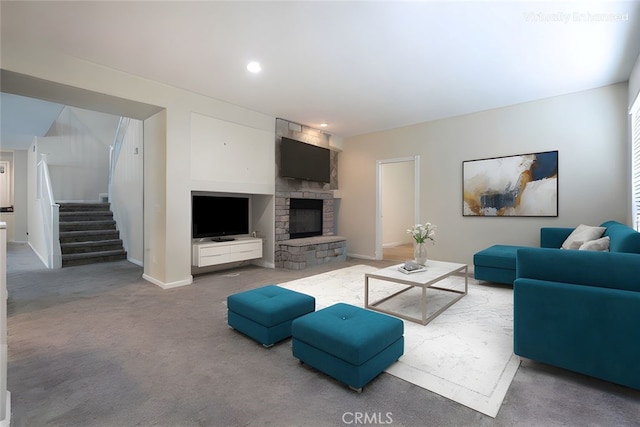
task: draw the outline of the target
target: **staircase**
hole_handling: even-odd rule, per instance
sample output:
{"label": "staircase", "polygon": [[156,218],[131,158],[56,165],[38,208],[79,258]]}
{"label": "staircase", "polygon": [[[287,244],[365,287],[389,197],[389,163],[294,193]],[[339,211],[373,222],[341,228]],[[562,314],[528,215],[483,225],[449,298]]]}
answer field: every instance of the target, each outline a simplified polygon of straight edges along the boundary
{"label": "staircase", "polygon": [[62,258],[62,267],[74,266],[102,262],[107,262],[126,259],[127,255],[123,247],[109,203],[60,203],[59,214],[60,239]]}

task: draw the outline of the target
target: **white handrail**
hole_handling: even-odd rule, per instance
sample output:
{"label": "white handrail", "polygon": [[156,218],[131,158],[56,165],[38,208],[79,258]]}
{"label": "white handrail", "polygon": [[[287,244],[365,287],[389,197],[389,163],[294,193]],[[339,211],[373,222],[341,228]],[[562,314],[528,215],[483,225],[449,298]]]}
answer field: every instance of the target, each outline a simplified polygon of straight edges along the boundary
{"label": "white handrail", "polygon": [[62,264],[62,259],[59,236],[59,204],[55,203],[48,167],[46,159],[46,154],[41,154],[41,159],[37,165],[38,180],[37,185],[38,199],[40,199],[41,206],[44,223],[44,231],[47,249],[47,267],[52,269],[61,268]]}
{"label": "white handrail", "polygon": [[125,117],[120,117],[118,125],[114,136],[114,140],[113,145],[110,146],[110,164],[109,181],[109,185],[112,181],[113,177],[118,158],[121,150],[124,136],[126,133],[130,120],[129,118]]}

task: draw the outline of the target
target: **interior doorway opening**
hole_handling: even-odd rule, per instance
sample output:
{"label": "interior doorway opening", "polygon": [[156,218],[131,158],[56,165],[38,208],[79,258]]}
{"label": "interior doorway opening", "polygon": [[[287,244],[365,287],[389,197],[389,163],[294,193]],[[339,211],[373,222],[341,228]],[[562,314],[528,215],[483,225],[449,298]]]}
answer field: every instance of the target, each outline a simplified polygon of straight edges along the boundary
{"label": "interior doorway opening", "polygon": [[419,156],[381,160],[377,162],[376,229],[376,249],[375,254],[377,260],[385,259],[400,260],[411,259],[413,251],[413,241],[406,231],[410,226],[417,223],[420,217],[420,207],[419,198],[420,190],[419,167]]}

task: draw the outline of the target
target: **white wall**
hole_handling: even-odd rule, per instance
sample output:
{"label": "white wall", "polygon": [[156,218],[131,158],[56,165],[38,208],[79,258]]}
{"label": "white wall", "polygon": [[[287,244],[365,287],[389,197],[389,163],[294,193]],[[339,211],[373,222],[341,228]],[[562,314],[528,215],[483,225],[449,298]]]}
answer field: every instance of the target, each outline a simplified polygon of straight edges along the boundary
{"label": "white wall", "polygon": [[143,265],[144,253],[143,228],[143,185],[144,131],[144,123],[139,120],[131,119],[123,138],[122,145],[115,167],[110,188],[110,198],[111,206],[118,229],[126,251],[128,260],[139,265]]}
{"label": "white wall", "polygon": [[46,267],[48,264],[48,257],[47,238],[44,224],[43,205],[42,200],[38,198],[37,165],[40,160],[40,154],[38,148],[38,143],[34,142],[30,147],[28,151],[28,156],[27,175],[34,179],[28,179],[27,197],[28,199],[28,222],[27,226],[28,234],[28,241],[29,245]]}
{"label": "white wall", "polygon": [[381,204],[382,246],[396,246],[401,244],[412,243],[412,237],[405,232],[414,222],[414,161],[404,161],[404,162],[382,163],[381,168]]}
{"label": "white wall", "polygon": [[630,109],[632,105],[636,98],[640,93],[640,55],[636,61],[629,78],[628,101],[628,106]]}
{"label": "white wall", "polygon": [[[631,112],[631,108],[634,106],[634,102],[640,102],[640,55],[636,61],[631,73],[629,80],[628,101],[629,112]],[[636,209],[633,203],[633,190],[630,182],[628,192],[628,204],[627,209],[628,215],[627,222],[630,224],[634,224],[637,216]],[[628,139],[628,167],[631,172],[632,166],[632,135],[631,128],[632,124],[631,119],[631,114],[628,117],[629,134]]]}
{"label": "white wall", "polygon": [[[39,138],[39,151],[47,156],[54,195],[56,201],[84,201],[95,202],[99,200],[99,194],[108,192],[109,160],[109,142],[104,134],[109,134],[112,142],[117,123],[113,116],[69,107],[65,107],[60,114],[45,137]],[[89,125],[100,122],[95,120],[96,117],[106,120],[112,132],[104,131],[103,124],[94,131],[88,127],[84,120],[89,120]]]}
{"label": "white wall", "polygon": [[[191,115],[196,113],[255,129],[271,132],[275,140],[274,124],[275,118],[217,100],[107,68],[98,64],[63,55],[15,40],[3,40],[2,51],[2,69],[53,82],[164,108],[166,116],[165,140],[153,142],[163,146],[164,154],[151,157],[158,163],[146,162],[150,147],[147,143],[147,124],[145,119],[145,230],[153,232],[152,237],[145,231],[144,277],[160,286],[169,287],[191,283],[190,192],[193,186],[190,178],[191,162]],[[147,169],[162,171],[154,174],[164,182],[150,182],[147,178]],[[154,197],[147,196],[148,186],[158,186]],[[159,132],[155,132],[157,138],[164,138]],[[238,159],[230,159],[235,163]]]}
{"label": "white wall", "polygon": [[166,176],[166,168],[162,166],[167,162],[166,153],[166,111],[162,111],[144,121],[144,139],[143,174],[145,183],[143,196],[144,210],[144,257],[143,261],[144,269],[144,278],[162,287],[170,287],[174,284],[179,285],[191,283],[191,276],[184,278],[177,282],[169,283],[166,279],[166,272],[164,268],[167,258],[165,249],[167,245],[166,239],[167,233],[165,229],[167,223],[166,218],[167,197],[166,192],[167,181]]}
{"label": "white wall", "polygon": [[[421,155],[421,222],[429,221],[439,226],[436,241],[429,254],[437,259],[471,264],[474,252],[493,244],[538,245],[540,226],[574,226],[580,223],[595,224],[611,219],[625,222],[628,190],[627,161],[627,83],[622,83],[596,89],[488,111],[350,138],[346,140],[339,167],[343,198],[339,219],[341,234],[347,238],[351,255],[373,258],[375,254],[375,171],[376,160]],[[559,150],[559,216],[555,218],[491,218],[462,216],[462,161],[550,150]]]}
{"label": "white wall", "polygon": [[275,168],[275,144],[274,129],[268,130],[247,126],[195,113],[191,113],[191,162],[190,176],[195,190],[256,194],[274,194],[275,188],[274,172]]}

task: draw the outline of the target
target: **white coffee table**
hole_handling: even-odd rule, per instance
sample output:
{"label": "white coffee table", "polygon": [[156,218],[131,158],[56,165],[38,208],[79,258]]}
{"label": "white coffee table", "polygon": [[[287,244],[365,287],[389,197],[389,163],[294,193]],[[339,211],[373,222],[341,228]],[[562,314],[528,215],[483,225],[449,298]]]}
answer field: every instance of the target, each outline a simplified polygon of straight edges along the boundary
{"label": "white coffee table", "polygon": [[[374,310],[424,325],[427,324],[448,308],[467,294],[468,286],[468,272],[467,265],[433,260],[428,260],[424,271],[410,274],[405,274],[398,269],[403,263],[365,274],[365,307]],[[420,303],[422,312],[421,318],[413,317],[383,308],[378,305],[415,287],[422,287],[422,294]],[[407,285],[407,287],[369,304],[369,279],[375,279]],[[454,293],[459,295],[434,313],[427,317],[427,288],[431,288]],[[464,291],[435,286],[433,285],[450,276],[464,274],[465,282]]]}

